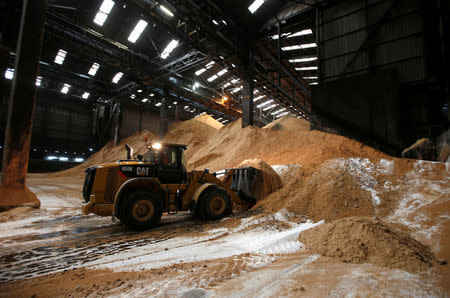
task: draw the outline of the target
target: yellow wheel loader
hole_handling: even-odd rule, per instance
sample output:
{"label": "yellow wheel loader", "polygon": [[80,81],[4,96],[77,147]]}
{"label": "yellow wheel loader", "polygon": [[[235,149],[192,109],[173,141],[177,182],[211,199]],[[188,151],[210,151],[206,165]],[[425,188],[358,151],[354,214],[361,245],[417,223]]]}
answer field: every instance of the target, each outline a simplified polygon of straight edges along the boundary
{"label": "yellow wheel loader", "polygon": [[255,202],[255,198],[252,194],[252,190],[262,181],[262,171],[251,167],[227,169],[219,173],[210,173],[209,170],[187,172],[184,151],[188,145],[162,143],[147,146],[148,152],[133,159],[133,149],[126,144],[127,159],[113,163],[103,164],[87,168],[82,192],[85,202],[82,206],[82,211],[85,215],[92,213],[102,216],[111,216],[119,219],[128,227],[139,230],[151,228],[159,222],[163,212],[170,214],[182,211],[191,211],[194,215],[204,219],[219,219],[231,214],[234,205],[238,205],[242,208],[247,208]]}

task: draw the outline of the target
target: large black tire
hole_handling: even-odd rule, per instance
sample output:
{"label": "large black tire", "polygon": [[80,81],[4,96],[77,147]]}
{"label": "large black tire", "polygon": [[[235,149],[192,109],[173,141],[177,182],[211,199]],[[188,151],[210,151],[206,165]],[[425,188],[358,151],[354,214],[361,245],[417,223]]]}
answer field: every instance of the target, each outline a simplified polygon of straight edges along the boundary
{"label": "large black tire", "polygon": [[231,203],[230,198],[226,191],[220,188],[210,188],[205,190],[199,199],[198,204],[198,208],[196,211],[202,218],[207,219],[217,220],[229,215],[231,212]]}
{"label": "large black tire", "polygon": [[136,191],[127,194],[120,204],[120,220],[128,227],[138,230],[144,230],[155,226],[160,221],[162,214],[162,203],[159,197],[151,192],[145,191]]}

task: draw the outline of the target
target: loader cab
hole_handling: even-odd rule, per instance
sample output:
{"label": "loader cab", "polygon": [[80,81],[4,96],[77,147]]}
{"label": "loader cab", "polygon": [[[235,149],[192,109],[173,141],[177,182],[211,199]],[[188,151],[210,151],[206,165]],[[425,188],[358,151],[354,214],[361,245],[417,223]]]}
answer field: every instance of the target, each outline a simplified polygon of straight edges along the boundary
{"label": "loader cab", "polygon": [[144,156],[144,162],[149,163],[156,166],[160,182],[164,184],[182,184],[186,183],[187,179],[186,161],[184,151],[187,147],[187,145],[163,143],[157,143],[152,145],[147,146],[148,152]]}

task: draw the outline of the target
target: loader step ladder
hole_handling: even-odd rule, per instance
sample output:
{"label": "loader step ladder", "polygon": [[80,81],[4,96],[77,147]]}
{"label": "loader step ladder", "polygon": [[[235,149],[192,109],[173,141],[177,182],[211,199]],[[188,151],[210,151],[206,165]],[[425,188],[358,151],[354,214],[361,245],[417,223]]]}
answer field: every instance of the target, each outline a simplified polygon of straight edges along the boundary
{"label": "loader step ladder", "polygon": [[[168,197],[168,206],[167,213],[170,214],[178,214],[179,212],[179,197],[177,193],[178,192],[173,192],[167,191]],[[173,206],[174,208],[175,206],[174,211],[171,211]]]}

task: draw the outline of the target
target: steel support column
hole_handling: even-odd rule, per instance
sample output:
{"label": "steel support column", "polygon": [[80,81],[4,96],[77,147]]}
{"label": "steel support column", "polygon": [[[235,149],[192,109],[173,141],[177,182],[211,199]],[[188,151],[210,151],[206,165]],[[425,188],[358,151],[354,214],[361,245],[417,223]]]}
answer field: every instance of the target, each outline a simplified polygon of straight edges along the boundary
{"label": "steel support column", "polygon": [[2,175],[0,193],[0,209],[5,210],[26,204],[37,208],[40,206],[40,202],[37,198],[25,185],[29,158],[29,153],[31,138],[33,114],[36,97],[36,88],[35,83],[39,68],[39,62],[43,37],[43,30],[45,19],[47,4],[47,0],[24,0],[19,36],[16,50],[15,73],[11,90],[6,128],[4,150],[3,154]]}
{"label": "steel support column", "polygon": [[180,98],[178,96],[178,101],[176,105],[175,106],[175,121],[180,121],[181,119],[182,106]]}
{"label": "steel support column", "polygon": [[170,94],[167,90],[164,90],[164,93],[162,99],[161,97],[160,116],[160,127],[159,131],[160,139],[164,139],[163,138],[167,132],[168,128],[168,112],[167,103],[169,102],[169,98]]}
{"label": "steel support column", "polygon": [[242,103],[242,129],[248,126],[253,125],[254,121],[253,116],[254,118],[253,111],[253,103],[254,81],[253,83],[254,75],[254,60],[253,51],[250,49],[248,49],[244,60],[243,80]]}

